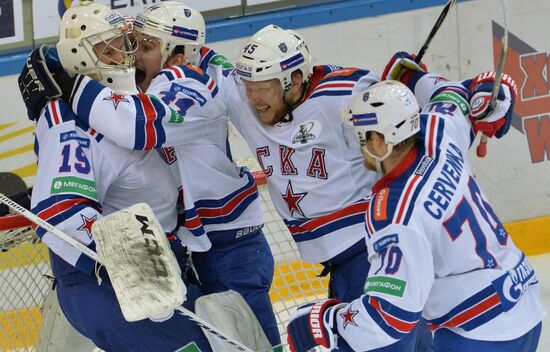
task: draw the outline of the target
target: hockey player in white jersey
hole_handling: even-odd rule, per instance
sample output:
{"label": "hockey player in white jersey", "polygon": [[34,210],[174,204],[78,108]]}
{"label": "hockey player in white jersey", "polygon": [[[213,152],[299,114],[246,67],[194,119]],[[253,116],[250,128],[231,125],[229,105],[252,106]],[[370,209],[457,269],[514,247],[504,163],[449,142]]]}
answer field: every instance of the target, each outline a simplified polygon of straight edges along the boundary
{"label": "hockey player in white jersey", "polygon": [[[95,243],[91,228],[93,223],[105,215],[139,202],[148,202],[155,211],[156,217],[167,233],[177,228],[176,202],[177,198],[177,183],[156,151],[130,151],[117,146],[92,129],[83,125],[62,99],[50,101],[36,119],[35,151],[38,158],[38,169],[32,197],[32,211],[90,248],[95,249]],[[71,325],[105,351],[212,351],[199,326],[177,313],[160,323],[147,319],[130,323],[124,319],[108,276],[104,269],[93,270],[96,263],[42,228],[36,228],[37,233],[48,247],[60,305]],[[133,82],[133,49],[129,36],[130,29],[119,14],[102,5],[89,3],[83,6],[69,8],[61,20],[58,48],[62,61],[73,75],[75,70],[93,76],[110,85],[119,93],[128,93],[136,90]],[[170,234],[169,238],[183,273],[186,268],[181,242]],[[135,98],[145,104],[152,104],[165,115],[172,116],[169,107],[144,95]],[[199,290],[188,284],[186,306],[192,307]],[[114,93],[105,97],[105,101],[114,106],[125,103],[120,95]],[[73,48],[79,48],[79,55],[74,55]]]}
{"label": "hockey player in white jersey", "polygon": [[[436,75],[416,72],[409,82],[419,98],[418,102],[410,89],[398,81],[383,81],[355,94],[346,115],[346,120],[356,128],[367,168],[384,173],[374,186],[365,215],[366,240],[369,250],[371,266],[364,288],[365,294],[349,303],[329,300],[301,308],[289,323],[288,331],[293,351],[306,351],[316,345],[337,346],[344,351],[368,351],[389,345],[406,336],[423,315],[435,332],[433,348],[434,352],[531,352],[536,350],[544,314],[538,298],[538,281],[534,271],[522,252],[517,248],[489,204],[473,176],[467,153],[477,131],[500,136],[508,130],[513,108],[514,84],[510,77],[504,77],[496,109],[480,122],[470,122],[468,105],[469,91],[459,84],[450,84]],[[494,75],[482,74],[469,85],[473,97],[489,96]],[[419,103],[424,109],[419,114]]]}
{"label": "hockey player in white jersey", "polygon": [[226,111],[220,99],[214,99],[218,94],[217,84],[200,68],[187,65],[188,61],[197,62],[207,70],[210,64],[222,68],[228,65],[228,60],[207,49],[199,50],[204,43],[205,25],[201,15],[195,10],[180,3],[167,1],[150,7],[136,17],[133,23],[139,43],[136,55],[137,83],[143,90],[168,104],[179,113],[167,117],[157,110],[155,98],[143,103],[142,94],[119,96],[115,104],[108,98],[115,93],[96,81],[76,79],[66,90],[72,94],[69,100],[73,110],[83,124],[93,128],[118,145],[135,150],[145,150],[167,146],[159,150],[166,163],[170,165],[183,187],[185,207],[185,226],[190,230],[184,233],[184,242],[192,252],[192,259],[204,294],[233,290],[241,294],[255,313],[272,346],[280,346],[280,338],[269,295],[269,289],[273,278],[274,264],[271,251],[262,230],[263,220],[258,192],[253,176],[245,167],[237,166],[231,158],[228,142],[228,120]]}
{"label": "hockey player in white jersey", "polygon": [[[323,263],[330,273],[329,297],[350,301],[361,296],[369,265],[367,250],[364,240],[364,213],[368,204],[363,198],[371,189],[377,174],[364,168],[362,155],[352,127],[343,124],[339,115],[349,102],[352,93],[362,90],[378,81],[378,77],[367,70],[329,65],[312,66],[310,53],[304,38],[296,32],[269,25],[252,36],[243,48],[236,64],[236,76],[226,80],[221,89],[234,124],[253,152],[267,177],[269,192],[276,209],[290,231],[304,260],[315,263]],[[417,351],[430,351],[431,335],[424,323],[406,338],[382,350],[387,351],[414,351],[418,341]],[[420,331],[417,342],[414,333]]]}

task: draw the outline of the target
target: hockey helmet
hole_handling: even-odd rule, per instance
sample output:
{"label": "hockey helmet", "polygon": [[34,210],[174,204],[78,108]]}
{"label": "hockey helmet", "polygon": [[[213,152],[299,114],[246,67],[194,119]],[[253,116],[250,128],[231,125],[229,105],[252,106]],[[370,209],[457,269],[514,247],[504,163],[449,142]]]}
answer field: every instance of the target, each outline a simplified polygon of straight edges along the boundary
{"label": "hockey helmet", "polygon": [[248,81],[264,81],[274,79],[278,79],[286,92],[292,86],[291,77],[292,73],[299,69],[301,70],[305,81],[307,81],[312,72],[311,56],[305,40],[301,35],[294,31],[283,29],[275,25],[268,25],[256,33],[251,37],[243,48],[236,64],[236,70],[243,80]]}
{"label": "hockey helmet", "polygon": [[344,116],[345,122],[353,124],[361,145],[366,145],[367,137],[367,133],[371,131],[375,131],[383,135],[387,144],[396,145],[415,134],[420,130],[419,121],[419,105],[412,91],[405,85],[397,81],[385,80],[369,86],[366,90],[355,95],[352,99]]}
{"label": "hockey helmet", "polygon": [[88,75],[106,85],[118,93],[129,94],[138,92],[135,85],[135,71],[134,67],[136,44],[131,34],[132,28],[118,12],[112,10],[107,6],[85,0],[80,6],[72,6],[65,12],[61,20],[60,27],[59,40],[56,46],[61,63],[69,75],[81,74]]}
{"label": "hockey helmet", "polygon": [[167,58],[171,55],[175,47],[181,45],[185,46],[184,55],[188,63],[194,64],[198,64],[199,52],[200,48],[205,45],[205,22],[203,17],[200,12],[190,7],[178,2],[172,1],[165,1],[158,4],[151,6],[136,16],[134,23],[135,30],[146,35],[160,39],[161,43],[162,65],[166,62]]}

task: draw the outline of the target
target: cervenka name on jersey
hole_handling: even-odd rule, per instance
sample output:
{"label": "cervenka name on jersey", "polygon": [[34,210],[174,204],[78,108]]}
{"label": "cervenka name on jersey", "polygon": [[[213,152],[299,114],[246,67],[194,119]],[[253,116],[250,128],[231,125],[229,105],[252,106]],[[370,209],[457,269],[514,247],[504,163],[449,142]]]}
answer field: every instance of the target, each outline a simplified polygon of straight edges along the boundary
{"label": "cervenka name on jersey", "polygon": [[[444,212],[448,207],[451,200],[456,190],[463,170],[464,162],[463,156],[459,148],[452,143],[449,143],[449,147],[446,151],[445,162],[431,190],[428,195],[428,199],[423,203],[424,207],[429,214],[436,219],[441,219]],[[418,168],[415,172],[417,174],[423,174],[433,159],[427,157],[420,161]]]}

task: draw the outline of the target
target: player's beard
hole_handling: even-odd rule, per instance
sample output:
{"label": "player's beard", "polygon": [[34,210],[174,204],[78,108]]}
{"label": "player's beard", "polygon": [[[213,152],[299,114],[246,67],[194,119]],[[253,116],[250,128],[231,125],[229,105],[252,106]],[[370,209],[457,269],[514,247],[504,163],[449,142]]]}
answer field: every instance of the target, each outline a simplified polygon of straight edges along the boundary
{"label": "player's beard", "polygon": [[363,150],[363,148],[367,148],[366,146],[362,146],[361,149],[364,159],[364,164],[367,169],[371,171],[377,171],[375,160]]}

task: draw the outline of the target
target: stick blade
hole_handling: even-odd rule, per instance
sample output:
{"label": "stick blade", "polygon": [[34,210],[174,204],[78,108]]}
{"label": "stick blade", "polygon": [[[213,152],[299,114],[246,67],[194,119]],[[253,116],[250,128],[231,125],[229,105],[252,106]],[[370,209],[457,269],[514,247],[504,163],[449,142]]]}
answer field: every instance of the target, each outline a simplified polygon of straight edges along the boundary
{"label": "stick blade", "polygon": [[161,315],[184,303],[186,291],[176,259],[170,248],[167,238],[160,225],[155,219],[151,209],[147,204],[140,203],[107,216],[95,222],[92,228],[93,235],[97,243],[97,251],[105,265],[125,319],[130,322]]}

